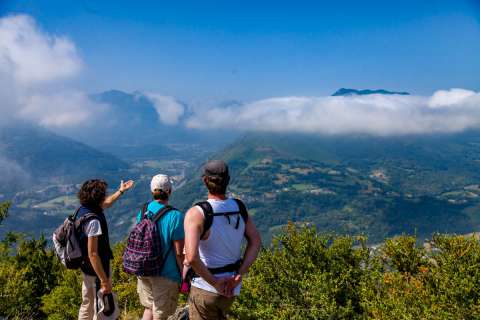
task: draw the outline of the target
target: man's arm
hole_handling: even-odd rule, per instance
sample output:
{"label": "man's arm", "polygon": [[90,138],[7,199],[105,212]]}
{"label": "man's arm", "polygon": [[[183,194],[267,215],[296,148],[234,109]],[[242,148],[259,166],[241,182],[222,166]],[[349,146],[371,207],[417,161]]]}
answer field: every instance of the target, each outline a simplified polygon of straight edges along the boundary
{"label": "man's arm", "polygon": [[111,280],[107,276],[101,262],[101,260],[98,254],[98,236],[92,236],[88,238],[88,242],[87,246],[88,250],[88,256],[91,264],[96,274],[100,281],[101,285],[101,289],[103,293],[110,293],[112,289],[112,285]]}
{"label": "man's arm", "polygon": [[185,255],[184,254],[184,245],[185,241],[182,239],[183,240],[174,240],[173,243],[175,251],[175,256],[178,268],[181,274],[183,270],[183,263]]}
{"label": "man's arm", "polygon": [[124,183],[122,179],[119,189],[105,199],[102,205],[102,209],[110,208],[118,199],[124,192],[132,188],[134,184],[134,181],[130,180]]}
{"label": "man's arm", "polygon": [[245,236],[247,240],[247,245],[245,253],[243,259],[243,261],[238,271],[239,274],[241,275],[245,274],[256,259],[261,248],[262,243],[261,242],[261,236],[256,228],[251,216],[250,216],[247,221],[245,229]]}
{"label": "man's arm", "polygon": [[231,278],[227,285],[226,292],[226,296],[233,296],[234,290],[237,286],[241,283],[243,274],[245,274],[256,259],[260,250],[261,246],[261,239],[260,235],[255,226],[251,217],[248,218],[245,228],[245,236],[247,240],[247,245],[245,253],[243,259],[242,263],[238,271],[238,274]]}
{"label": "man's arm", "polygon": [[199,242],[203,229],[204,217],[201,211],[194,207],[187,212],[184,223],[185,237],[186,263],[192,267],[197,275],[201,277],[216,289],[218,293],[225,294],[225,290],[226,278],[219,279],[213,276],[211,273],[201,260],[199,256]]}

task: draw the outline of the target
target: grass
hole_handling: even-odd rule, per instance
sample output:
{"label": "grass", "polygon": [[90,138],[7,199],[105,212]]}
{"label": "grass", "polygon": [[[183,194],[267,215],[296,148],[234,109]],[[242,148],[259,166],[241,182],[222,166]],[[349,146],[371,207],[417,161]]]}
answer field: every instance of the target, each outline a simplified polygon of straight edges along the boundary
{"label": "grass", "polygon": [[31,199],[26,199],[28,200],[25,200],[21,203],[16,206],[23,209],[31,208],[30,207],[32,206],[33,202]]}
{"label": "grass", "polygon": [[37,204],[35,207],[41,209],[48,210],[57,209],[59,206],[64,207],[71,207],[76,206],[78,201],[76,197],[74,196],[61,196],[56,198],[55,198],[45,202]]}
{"label": "grass", "polygon": [[293,183],[292,188],[298,191],[306,191],[312,189],[319,188],[315,186],[310,184],[294,184]]}

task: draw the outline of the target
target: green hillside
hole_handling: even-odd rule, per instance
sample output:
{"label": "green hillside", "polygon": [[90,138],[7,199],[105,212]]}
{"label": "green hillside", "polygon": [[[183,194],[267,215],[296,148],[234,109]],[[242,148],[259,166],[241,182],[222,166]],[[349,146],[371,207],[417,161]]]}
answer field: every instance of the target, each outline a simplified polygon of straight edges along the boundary
{"label": "green hillside", "polygon": [[150,182],[152,176],[161,172],[171,175],[175,185],[183,183],[185,176],[194,168],[194,164],[202,160],[210,149],[191,144],[152,145],[124,145],[96,148],[41,128],[17,124],[0,130],[0,174],[2,183],[0,187],[0,200],[11,200],[11,216],[0,230],[0,237],[11,231],[20,232],[36,236],[43,234],[48,238],[56,227],[64,220],[66,216],[73,213],[79,205],[76,195],[81,184],[87,179],[98,178],[106,180],[109,185],[109,192],[114,192],[121,180],[131,179],[135,181],[135,188],[124,195],[113,208],[109,209],[107,215],[110,223],[114,226],[111,231],[111,239],[115,242],[125,239],[139,209],[147,201],[151,199]]}
{"label": "green hillside", "polygon": [[[478,230],[479,220],[480,171],[477,164],[480,159],[479,136],[473,132],[460,135],[437,137],[374,138],[365,136],[349,137],[325,137],[301,135],[249,134],[213,157],[226,160],[231,167],[233,176],[230,191],[247,202],[262,233],[267,239],[289,221],[308,221],[313,223],[322,231],[333,231],[343,234],[367,234],[371,241],[381,241],[384,237],[404,233],[416,233],[420,237],[427,237],[433,232],[464,233]],[[183,209],[205,196],[205,191],[198,176],[174,194],[174,203]]]}
{"label": "green hillside", "polygon": [[[115,174],[122,170],[128,169],[128,164],[111,155],[82,143],[54,133],[43,128],[17,124],[17,125],[0,129],[0,146],[1,156],[17,166],[24,172],[28,181],[33,184],[68,183],[76,181],[100,174]],[[0,192],[15,191],[9,186],[1,185]]]}

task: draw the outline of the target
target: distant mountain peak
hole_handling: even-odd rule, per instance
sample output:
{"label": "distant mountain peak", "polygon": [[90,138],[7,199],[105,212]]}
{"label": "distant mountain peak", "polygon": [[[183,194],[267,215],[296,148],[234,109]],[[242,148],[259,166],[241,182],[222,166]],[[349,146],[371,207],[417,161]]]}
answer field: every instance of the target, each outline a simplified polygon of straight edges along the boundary
{"label": "distant mountain peak", "polygon": [[223,100],[217,103],[217,106],[220,108],[237,107],[242,106],[243,104],[241,101],[233,99],[228,99],[230,100]]}
{"label": "distant mountain peak", "polygon": [[130,96],[130,94],[120,90],[112,89],[96,94],[92,95],[95,96],[102,96],[105,98],[111,98],[109,99],[118,98],[124,98]]}
{"label": "distant mountain peak", "polygon": [[390,91],[382,89],[365,89],[361,90],[348,88],[341,88],[331,95],[334,96],[342,96],[363,95],[377,94],[388,95],[411,95],[407,92],[402,92]]}

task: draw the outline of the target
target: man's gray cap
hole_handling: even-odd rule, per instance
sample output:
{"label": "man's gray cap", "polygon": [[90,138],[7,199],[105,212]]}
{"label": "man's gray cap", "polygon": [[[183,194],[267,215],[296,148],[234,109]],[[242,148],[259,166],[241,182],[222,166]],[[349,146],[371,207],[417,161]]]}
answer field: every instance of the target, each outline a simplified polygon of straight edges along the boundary
{"label": "man's gray cap", "polygon": [[204,167],[204,176],[215,177],[219,177],[224,178],[229,177],[229,170],[227,165],[224,161],[220,160],[212,160],[208,162],[207,162],[205,166]]}

